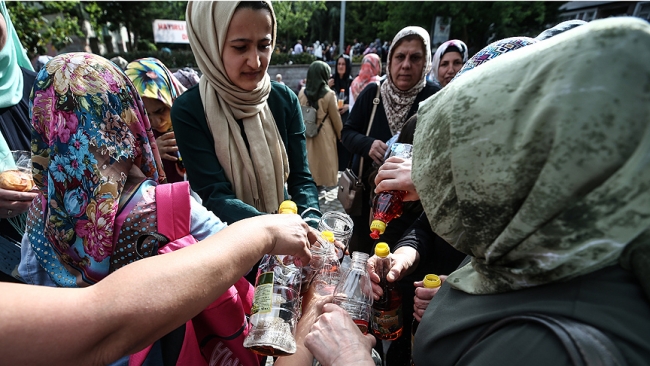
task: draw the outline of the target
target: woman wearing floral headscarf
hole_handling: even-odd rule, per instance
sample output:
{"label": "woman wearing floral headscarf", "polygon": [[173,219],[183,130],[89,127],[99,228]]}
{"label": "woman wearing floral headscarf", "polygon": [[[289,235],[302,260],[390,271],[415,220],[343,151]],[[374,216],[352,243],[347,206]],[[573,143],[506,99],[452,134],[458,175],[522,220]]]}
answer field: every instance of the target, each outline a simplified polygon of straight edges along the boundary
{"label": "woman wearing floral headscarf", "polygon": [[362,90],[370,83],[378,82],[381,71],[381,59],[376,53],[370,53],[363,57],[359,74],[353,81],[350,88],[350,109],[352,109],[354,102],[358,97]]}
{"label": "woman wearing floral headscarf", "polygon": [[163,63],[155,58],[150,57],[133,61],[127,65],[124,72],[130,79],[141,97],[150,120],[157,146],[162,160],[168,162],[163,164],[167,181],[171,183],[184,180],[185,169],[178,153],[170,115],[171,109],[174,102],[186,89],[171,73]]}
{"label": "woman wearing floral headscarf", "polygon": [[[32,161],[35,184],[40,193],[29,210],[27,229],[21,246],[22,256],[19,271],[27,283],[67,287],[87,286],[104,278],[111,270],[117,215],[126,205],[150,194],[150,188],[165,181],[165,177],[151,127],[140,98],[132,83],[116,65],[100,56],[84,53],[67,53],[55,57],[39,73],[32,93]],[[196,201],[191,200],[191,232],[200,241],[225,226]]]}
{"label": "woman wearing floral headscarf", "polygon": [[430,76],[433,81],[438,83],[442,87],[446,86],[453,78],[463,65],[468,59],[468,49],[464,42],[457,40],[449,40],[440,45],[434,54]]}
{"label": "woman wearing floral headscarf", "polygon": [[[185,163],[188,179],[193,189],[202,199],[203,205],[227,222],[233,222],[253,216],[276,212],[281,202],[290,197],[296,203],[301,214],[309,208],[319,209],[318,192],[308,167],[304,124],[298,98],[291,89],[270,79],[267,70],[276,39],[276,18],[270,1],[246,2],[221,2],[189,1],[187,8],[187,22],[189,41],[202,74],[199,85],[183,94],[173,106],[171,115],[177,142]],[[305,215],[312,226],[317,226],[318,212],[310,211]],[[247,277],[254,284],[256,273],[256,268]]]}
{"label": "woman wearing floral headscarf", "polygon": [[[363,181],[367,183],[372,164],[381,165],[387,148],[386,141],[399,132],[409,117],[416,113],[419,103],[437,92],[440,88],[431,83],[427,83],[425,79],[431,65],[431,56],[428,32],[420,27],[409,26],[401,30],[394,38],[388,56],[386,78],[380,86],[380,102],[377,108],[372,127],[367,137],[366,133],[378,86],[370,84],[362,91],[342,131],[342,142],[347,149],[354,154],[353,167],[358,173],[360,158],[364,157]],[[350,251],[362,251],[368,253],[372,250],[373,242],[369,236],[368,223],[370,209],[368,189],[364,189],[362,212],[360,216],[352,217],[355,223]]]}

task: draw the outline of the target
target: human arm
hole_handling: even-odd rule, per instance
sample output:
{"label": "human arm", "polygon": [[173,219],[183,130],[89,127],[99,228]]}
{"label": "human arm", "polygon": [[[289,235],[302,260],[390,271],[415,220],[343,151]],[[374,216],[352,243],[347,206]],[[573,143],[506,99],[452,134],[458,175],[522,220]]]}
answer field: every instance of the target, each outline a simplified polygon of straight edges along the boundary
{"label": "human arm", "polygon": [[16,191],[0,188],[0,218],[4,219],[14,217],[27,211],[29,208],[34,198],[39,194],[35,191],[23,192]]}
{"label": "human arm", "polygon": [[348,313],[340,307],[334,304],[325,304],[322,309],[323,311],[311,329],[310,333],[305,337],[305,344],[307,348],[323,366],[334,366],[363,365],[374,366],[375,364],[371,356],[371,350],[375,343],[375,339],[373,335],[369,334],[363,335]]}
{"label": "human arm", "polygon": [[265,254],[285,254],[297,256],[304,263],[309,262],[310,254],[306,244],[317,240],[298,215],[266,215],[234,223],[208,239],[174,252],[141,260],[123,267],[92,286],[80,289],[54,288],[18,284],[0,283],[0,342],[0,359],[8,364],[51,365],[67,365],[106,364],[122,356],[136,352],[178,327],[199,313],[234,283]]}
{"label": "human arm", "polygon": [[412,163],[410,159],[405,159],[394,156],[389,158],[381,165],[375,178],[376,187],[374,192],[378,193],[382,191],[393,190],[407,191],[407,193],[403,200],[406,201],[415,201],[420,200],[411,177]]}
{"label": "human arm", "polygon": [[230,223],[253,216],[262,215],[260,211],[238,199],[219,162],[214,147],[214,140],[208,127],[198,87],[191,89],[179,96],[172,107],[171,114],[172,122],[178,147],[183,157],[183,161],[192,189],[202,198],[204,206],[225,222]]}
{"label": "human arm", "polygon": [[[366,136],[366,134],[372,112],[373,106],[372,102],[376,94],[378,88],[377,84],[369,84],[360,94],[358,99],[355,103],[356,108],[352,109],[349,114],[348,118],[343,127],[341,134],[341,140],[343,144],[351,153],[360,155],[370,159],[369,153],[373,144],[376,141],[384,143],[380,140],[378,140],[374,137]],[[378,104],[376,114],[378,114],[383,107]],[[374,120],[377,121],[377,115]]]}

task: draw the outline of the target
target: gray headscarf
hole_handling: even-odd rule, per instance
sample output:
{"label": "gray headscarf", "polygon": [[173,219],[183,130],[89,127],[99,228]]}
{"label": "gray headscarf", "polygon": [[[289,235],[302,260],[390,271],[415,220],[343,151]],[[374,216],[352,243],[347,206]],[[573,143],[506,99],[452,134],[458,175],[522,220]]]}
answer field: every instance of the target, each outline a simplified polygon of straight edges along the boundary
{"label": "gray headscarf", "polygon": [[650,47],[650,24],[635,18],[610,18],[595,21],[571,31],[501,56],[456,80],[420,106],[418,128],[414,137],[413,180],[434,231],[457,249],[473,257],[471,263],[451,274],[447,281],[454,288],[473,294],[499,293],[566,280],[618,263],[633,272],[650,295],[650,173]]}

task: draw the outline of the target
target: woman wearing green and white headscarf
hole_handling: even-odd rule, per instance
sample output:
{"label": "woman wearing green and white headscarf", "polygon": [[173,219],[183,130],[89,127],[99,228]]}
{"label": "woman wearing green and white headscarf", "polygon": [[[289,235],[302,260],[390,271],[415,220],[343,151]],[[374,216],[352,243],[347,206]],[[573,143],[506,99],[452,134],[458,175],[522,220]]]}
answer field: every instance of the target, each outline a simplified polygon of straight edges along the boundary
{"label": "woman wearing green and white headscarf", "polygon": [[[15,164],[11,151],[17,150],[30,151],[29,95],[36,75],[19,40],[10,18],[4,1],[0,1],[0,147],[0,171],[15,169]],[[6,246],[15,250],[15,243],[20,242],[24,225],[22,215],[29,207],[36,194],[32,192],[19,192],[0,188],[0,245]],[[0,262],[0,269],[9,273],[17,263],[8,263]]]}
{"label": "woman wearing green and white headscarf", "polygon": [[[469,348],[487,328],[504,318],[533,312],[572,319],[600,330],[612,342],[629,365],[647,364],[650,359],[650,63],[650,24],[634,18],[601,19],[498,57],[455,80],[420,106],[414,144],[412,179],[434,232],[472,261],[451,274],[430,303],[414,336],[414,364],[459,365],[572,365],[568,352],[552,331],[531,323],[510,323]],[[334,305],[324,307],[323,321],[337,319]]]}
{"label": "woman wearing green and white headscarf", "polygon": [[307,76],[306,85],[298,94],[299,101],[302,106],[311,106],[317,109],[316,123],[321,127],[318,135],[314,137],[306,137],[306,143],[309,168],[317,186],[335,186],[337,183],[338,163],[337,142],[340,138],[343,125],[337,106],[337,98],[334,92],[328,86],[331,70],[329,65],[322,61],[315,61],[310,65]]}

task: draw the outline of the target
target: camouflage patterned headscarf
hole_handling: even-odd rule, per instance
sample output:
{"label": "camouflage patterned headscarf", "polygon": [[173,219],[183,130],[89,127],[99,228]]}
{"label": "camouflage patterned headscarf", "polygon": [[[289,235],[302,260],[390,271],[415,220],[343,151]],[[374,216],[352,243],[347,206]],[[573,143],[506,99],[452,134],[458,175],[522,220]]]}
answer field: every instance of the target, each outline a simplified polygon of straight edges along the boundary
{"label": "camouflage patterned headscarf", "polygon": [[457,249],[472,256],[472,262],[451,274],[447,281],[454,288],[473,294],[500,293],[571,279],[617,263],[632,271],[650,295],[650,161],[650,50],[650,24],[635,18],[611,18],[596,21],[514,52],[500,56],[452,83],[420,106],[418,128],[414,138],[413,180],[434,231]]}

